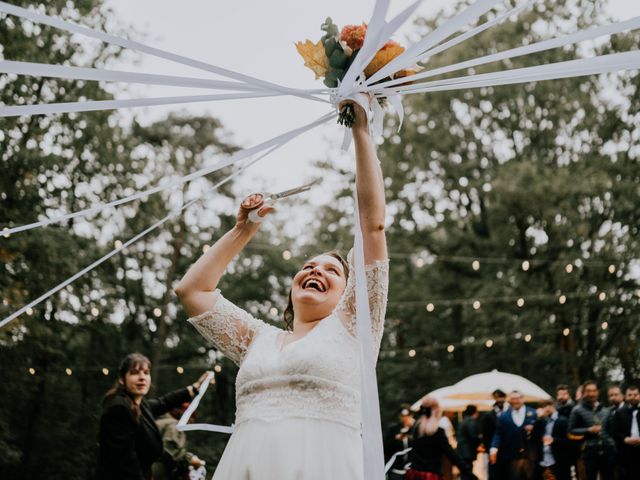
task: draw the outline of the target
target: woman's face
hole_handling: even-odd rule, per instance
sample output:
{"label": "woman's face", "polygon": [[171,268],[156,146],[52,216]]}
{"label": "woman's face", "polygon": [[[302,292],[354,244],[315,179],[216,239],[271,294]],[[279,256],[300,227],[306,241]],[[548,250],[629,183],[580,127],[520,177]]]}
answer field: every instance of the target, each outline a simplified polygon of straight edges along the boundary
{"label": "woman's face", "polygon": [[307,261],[299,272],[294,276],[291,294],[292,302],[296,311],[302,308],[313,308],[321,318],[329,315],[336,306],[346,286],[346,278],[344,268],[339,260],[330,255],[320,255]]}
{"label": "woman's face", "polygon": [[126,373],[124,383],[126,390],[135,397],[140,397],[144,396],[149,392],[151,381],[150,369],[148,364],[140,364],[135,366]]}

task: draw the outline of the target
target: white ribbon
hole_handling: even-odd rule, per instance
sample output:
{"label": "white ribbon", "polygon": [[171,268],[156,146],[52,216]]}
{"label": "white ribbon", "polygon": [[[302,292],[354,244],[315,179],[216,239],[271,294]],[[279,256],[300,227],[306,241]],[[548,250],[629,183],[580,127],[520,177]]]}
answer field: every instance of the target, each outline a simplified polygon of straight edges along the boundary
{"label": "white ribbon", "polygon": [[331,113],[323,116],[313,122],[280,135],[252,147],[241,150],[233,154],[229,157],[211,166],[205,167],[166,184],[157,186],[108,203],[101,204],[82,210],[36,222],[2,230],[2,235],[8,235],[35,228],[61,222],[75,218],[99,213],[103,210],[131,202],[161,191],[178,187],[188,182],[220,170],[241,160],[275,146],[282,146],[303,133],[329,121],[335,115]]}
{"label": "white ribbon", "polygon": [[195,430],[231,434],[233,431],[233,426],[229,427],[204,423],[196,423],[190,424],[188,423],[193,413],[197,408],[201,400],[204,396],[210,384],[215,378],[214,374],[210,372],[200,386],[199,392],[182,415],[176,427],[180,431],[197,431]]}
{"label": "white ribbon", "polygon": [[404,455],[408,453],[412,450],[412,446],[401,451],[394,453],[386,464],[385,467],[385,472],[386,474],[390,470],[394,463],[397,457],[400,456]]}
{"label": "white ribbon", "polygon": [[118,37],[88,28],[66,21],[0,1],[0,11],[33,21],[92,38],[111,44],[134,50],[185,65],[237,80],[248,84],[262,87],[266,89],[317,101],[326,102],[326,100],[314,96],[303,90],[290,88],[282,86],[200,61],[165,51],[136,42]]}
{"label": "white ribbon", "polygon": [[[180,208],[173,211],[163,218],[142,232],[133,237],[124,243],[80,271],[59,284],[47,292],[7,317],[0,321],[0,329],[27,311],[53,295],[118,253],[145,236],[149,233],[176,216],[181,212],[204,198],[200,197],[192,200],[188,202]],[[274,146],[265,153],[222,180],[213,186],[211,190],[215,190],[245,170],[283,145],[283,144]]]}

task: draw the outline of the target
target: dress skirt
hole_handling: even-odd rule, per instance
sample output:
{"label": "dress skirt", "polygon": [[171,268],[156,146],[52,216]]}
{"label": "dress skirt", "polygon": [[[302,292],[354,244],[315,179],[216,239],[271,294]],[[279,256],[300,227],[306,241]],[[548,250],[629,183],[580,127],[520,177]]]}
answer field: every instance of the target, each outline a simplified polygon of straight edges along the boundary
{"label": "dress skirt", "polygon": [[298,418],[286,418],[272,423],[259,420],[248,420],[236,426],[213,476],[213,480],[364,480],[363,468],[362,443],[360,431],[339,423],[320,419]]}

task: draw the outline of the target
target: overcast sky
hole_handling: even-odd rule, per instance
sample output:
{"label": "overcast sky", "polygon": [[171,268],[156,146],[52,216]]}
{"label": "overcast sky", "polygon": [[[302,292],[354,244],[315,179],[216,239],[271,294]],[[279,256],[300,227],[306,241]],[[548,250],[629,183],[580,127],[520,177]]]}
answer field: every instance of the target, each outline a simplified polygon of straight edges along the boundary
{"label": "overcast sky", "polygon": [[[119,22],[133,26],[132,38],[159,48],[195,58],[219,66],[282,84],[302,88],[318,88],[323,86],[304,65],[294,46],[294,42],[308,38],[315,41],[321,36],[320,25],[328,15],[340,26],[369,20],[373,5],[373,0],[333,0],[311,1],[289,0],[188,0],[180,2],[173,0],[107,0],[106,4],[113,9]],[[193,114],[209,113],[220,119],[238,144],[247,147],[314,120],[331,109],[328,105],[296,98],[283,97],[272,99],[257,99],[130,110],[140,119],[147,122],[164,116],[169,111],[181,111]],[[324,159],[329,145],[337,146],[343,136],[340,128],[332,123],[304,135],[252,168],[252,174],[247,173],[240,185],[249,189],[259,189],[267,185],[274,189],[288,187],[304,181],[309,175],[309,167],[314,160]],[[139,56],[139,64],[119,64],[118,68],[147,72],[197,76],[211,78],[210,74],[147,56]],[[122,96],[151,96],[199,94],[203,92],[186,89],[140,86]],[[640,14],[640,2],[636,0],[610,0],[611,14],[620,19],[627,19]],[[431,0],[424,2],[419,13],[428,14],[436,12],[453,2],[449,0]],[[407,0],[393,0],[390,16],[412,3]],[[410,23],[396,39],[404,43],[404,35],[411,32]],[[333,147],[331,154],[339,155]]]}

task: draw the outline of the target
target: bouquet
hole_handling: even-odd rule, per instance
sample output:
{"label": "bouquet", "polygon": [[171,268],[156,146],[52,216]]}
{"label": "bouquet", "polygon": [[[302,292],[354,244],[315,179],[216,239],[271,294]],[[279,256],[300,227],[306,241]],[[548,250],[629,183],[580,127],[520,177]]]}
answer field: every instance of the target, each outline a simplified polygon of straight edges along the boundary
{"label": "bouquet", "polygon": [[[296,43],[297,52],[303,57],[306,66],[314,72],[317,79],[324,78],[324,84],[330,88],[336,88],[345,75],[364,43],[367,27],[365,23],[358,25],[347,25],[340,31],[329,16],[321,26],[321,30],[326,32],[316,44],[309,40]],[[404,52],[405,48],[393,40],[389,40],[376,54],[364,71],[365,77],[369,78],[389,62]],[[354,107],[350,104],[342,108],[337,122],[351,128],[355,119]],[[382,79],[377,83],[393,79],[411,76],[422,69],[417,66],[396,72],[389,77]],[[385,97],[377,97],[377,101],[384,106]]]}

